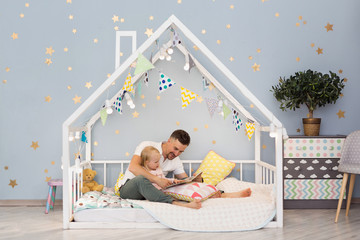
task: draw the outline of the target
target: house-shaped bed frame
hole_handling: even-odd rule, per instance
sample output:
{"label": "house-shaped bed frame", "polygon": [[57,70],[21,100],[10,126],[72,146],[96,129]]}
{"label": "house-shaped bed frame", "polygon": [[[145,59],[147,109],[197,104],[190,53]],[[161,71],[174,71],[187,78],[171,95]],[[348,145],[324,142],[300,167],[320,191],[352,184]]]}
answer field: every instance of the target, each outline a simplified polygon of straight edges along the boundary
{"label": "house-shaped bed frame", "polygon": [[[91,133],[93,125],[100,117],[100,111],[96,112],[91,119],[87,122],[85,126],[77,127],[73,125],[78,118],[108,89],[119,76],[124,73],[137,58],[139,54],[144,52],[163,34],[171,27],[180,32],[198,48],[231,82],[265,117],[270,122],[269,126],[261,126],[259,122],[224,88],[186,49],[183,45],[179,44],[175,46],[185,55],[189,53],[192,57],[197,68],[234,106],[243,115],[255,123],[254,141],[255,151],[254,160],[250,160],[255,164],[255,183],[275,184],[276,188],[276,215],[273,221],[266,226],[271,227],[283,227],[283,204],[282,167],[282,154],[283,138],[287,137],[286,131],[282,124],[242,83],[195,35],[178,19],[173,15],[163,23],[140,47],[136,49],[136,37],[135,32],[117,32],[117,37],[116,54],[120,54],[120,36],[129,36],[133,37],[132,54],[120,65],[119,55],[116,56],[115,65],[115,70],[112,74],[63,124],[62,139],[63,137],[63,153],[62,157],[63,173],[63,228],[103,227],[124,227],[119,225],[109,224],[90,224],[85,225],[80,223],[72,222],[73,201],[80,195],[79,191],[74,190],[82,181],[80,176],[81,170],[87,163],[96,164],[91,159]],[[85,146],[86,157],[84,161],[80,162],[75,161],[75,164],[71,165],[71,158],[69,140],[69,134],[76,131],[86,131],[88,141]],[[261,132],[268,132],[275,142],[275,167],[261,160]],[[96,162],[104,165],[104,185],[106,185],[106,163],[101,161]],[[154,63],[159,60],[160,51],[153,56],[152,61]],[[132,79],[133,84],[142,77],[142,74],[137,74]],[[120,92],[120,88],[118,93],[109,101],[114,102]],[[125,227],[140,227],[139,226],[125,225]],[[124,160],[117,162],[123,164]]]}

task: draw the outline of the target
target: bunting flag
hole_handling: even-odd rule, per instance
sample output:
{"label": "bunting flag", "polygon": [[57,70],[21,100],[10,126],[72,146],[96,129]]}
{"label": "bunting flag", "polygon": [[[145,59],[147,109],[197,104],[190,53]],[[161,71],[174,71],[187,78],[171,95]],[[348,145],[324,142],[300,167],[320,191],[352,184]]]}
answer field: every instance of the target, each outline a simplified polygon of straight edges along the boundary
{"label": "bunting flag", "polygon": [[239,114],[236,110],[232,108],[233,116],[233,124],[235,125],[236,131],[237,132],[239,131],[241,126],[242,126],[242,122],[240,118],[239,119]]}
{"label": "bunting flag", "polygon": [[176,82],[175,82],[166,75],[165,74],[160,72],[159,89],[159,91],[160,93],[166,90],[176,84]]}
{"label": "bunting flag", "polygon": [[190,71],[195,65],[196,67],[195,63],[192,58],[190,54],[188,54],[189,56],[189,74],[190,72]]}
{"label": "bunting flag", "polygon": [[226,104],[223,104],[222,109],[224,116],[224,121],[227,117],[231,112],[231,111],[227,106]]}
{"label": "bunting flag", "polygon": [[131,79],[131,74],[129,73],[127,77],[123,86],[122,90],[133,93],[134,95],[134,90],[133,85]]}
{"label": "bunting flag", "polygon": [[82,131],[81,141],[87,143],[88,143],[87,137],[86,136],[86,132],[84,131]]}
{"label": "bunting flag", "polygon": [[121,91],[121,92],[114,103],[113,104],[114,107],[116,111],[120,114],[122,114],[122,104],[121,100],[122,100],[123,91]]}
{"label": "bunting flag", "polygon": [[134,75],[140,74],[145,72],[151,69],[155,68],[153,64],[148,60],[140,53],[139,54],[138,59],[136,64],[136,68],[134,72]]}
{"label": "bunting flag", "polygon": [[181,41],[179,36],[177,32],[173,29],[172,28],[173,32],[173,36],[172,45],[174,48],[177,44],[181,44]]}
{"label": "bunting flag", "polygon": [[140,80],[139,83],[138,82],[136,89],[136,93],[139,95],[137,96],[141,96],[142,92],[142,83]]}
{"label": "bunting flag", "polygon": [[185,88],[181,87],[181,93],[182,105],[182,109],[186,108],[190,103],[191,102],[197,97],[198,97],[198,95],[191,91]]}
{"label": "bunting flag", "polygon": [[215,111],[217,110],[219,101],[218,99],[210,98],[206,98],[205,96],[205,100],[207,104],[208,110],[210,114],[211,118],[213,116]]}
{"label": "bunting flag", "polygon": [[253,134],[255,129],[255,125],[254,122],[253,122],[250,120],[249,119],[246,123],[246,131],[249,141],[251,140]]}
{"label": "bunting flag", "polygon": [[206,80],[204,76],[202,76],[203,90],[206,91],[209,87],[210,83]]}
{"label": "bunting flag", "polygon": [[100,111],[100,115],[103,127],[105,124],[107,119],[107,115],[106,108],[102,108]]}

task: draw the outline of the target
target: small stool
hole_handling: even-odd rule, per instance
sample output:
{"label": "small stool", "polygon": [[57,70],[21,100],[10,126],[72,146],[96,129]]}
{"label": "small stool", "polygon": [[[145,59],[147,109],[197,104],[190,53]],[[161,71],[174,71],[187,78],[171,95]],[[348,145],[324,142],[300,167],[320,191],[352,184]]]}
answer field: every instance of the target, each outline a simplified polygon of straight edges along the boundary
{"label": "small stool", "polygon": [[49,189],[48,198],[47,200],[45,213],[48,214],[50,208],[53,209],[54,207],[56,191],[56,187],[59,186],[63,186],[63,182],[62,179],[52,179],[48,181]]}

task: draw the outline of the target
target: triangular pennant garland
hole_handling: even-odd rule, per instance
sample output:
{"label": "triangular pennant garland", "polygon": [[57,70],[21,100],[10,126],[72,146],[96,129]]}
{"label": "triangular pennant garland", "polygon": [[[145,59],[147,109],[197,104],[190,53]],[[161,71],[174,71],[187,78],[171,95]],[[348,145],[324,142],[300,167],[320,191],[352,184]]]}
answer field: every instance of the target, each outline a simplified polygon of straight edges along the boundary
{"label": "triangular pennant garland", "polygon": [[123,90],[130,92],[134,94],[134,90],[133,85],[131,79],[131,74],[129,73],[126,79],[122,89]]}
{"label": "triangular pennant garland", "polygon": [[215,111],[217,110],[219,101],[218,99],[210,98],[206,98],[205,96],[205,101],[206,101],[209,113],[211,117],[212,117]]}
{"label": "triangular pennant garland", "polygon": [[175,82],[166,75],[165,74],[160,72],[159,89],[159,91],[160,93],[166,90],[176,84]]}
{"label": "triangular pennant garland", "polygon": [[146,71],[156,67],[140,53],[139,54],[138,59],[136,64],[136,68],[134,72],[134,76],[135,75],[146,72]]}
{"label": "triangular pennant garland", "polygon": [[100,111],[100,115],[103,127],[105,124],[107,119],[107,115],[106,108],[102,108]]}
{"label": "triangular pennant garland", "polygon": [[205,92],[209,87],[210,83],[207,81],[205,77],[202,77],[203,89]]}
{"label": "triangular pennant garland", "polygon": [[173,31],[174,35],[173,33],[173,40],[172,45],[174,48],[177,44],[181,44],[181,42],[180,38],[178,34],[174,29]]}
{"label": "triangular pennant garland", "polygon": [[253,122],[249,120],[248,121],[247,123],[246,121],[246,131],[249,141],[250,141],[255,129],[255,125],[254,122]]}
{"label": "triangular pennant garland", "polygon": [[226,119],[227,117],[231,112],[231,111],[227,106],[226,104],[223,104],[222,111],[223,109],[224,119]]}
{"label": "triangular pennant garland", "polygon": [[198,95],[191,91],[185,88],[181,87],[181,93],[182,105],[182,109],[186,108],[190,102],[192,102]]}
{"label": "triangular pennant garland", "polygon": [[189,55],[189,74],[190,72],[190,71],[195,65],[196,67],[195,63],[190,54]]}
{"label": "triangular pennant garland", "polygon": [[113,104],[113,105],[115,109],[118,113],[122,114],[122,101],[121,103],[122,99],[123,91],[121,91],[121,92],[114,103]]}
{"label": "triangular pennant garland", "polygon": [[138,84],[137,83],[136,91],[139,97],[140,95],[141,97],[142,91],[142,83],[140,80]]}
{"label": "triangular pennant garland", "polygon": [[239,114],[236,110],[232,108],[233,116],[233,124],[235,125],[236,131],[237,132],[239,131],[241,126],[242,126],[242,122],[240,118],[239,119]]}

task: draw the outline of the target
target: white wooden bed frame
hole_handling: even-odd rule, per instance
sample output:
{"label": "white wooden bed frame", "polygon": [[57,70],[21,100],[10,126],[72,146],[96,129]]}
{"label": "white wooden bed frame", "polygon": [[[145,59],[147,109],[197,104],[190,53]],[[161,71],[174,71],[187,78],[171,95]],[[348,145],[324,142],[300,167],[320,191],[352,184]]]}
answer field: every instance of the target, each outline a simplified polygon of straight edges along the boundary
{"label": "white wooden bed frame", "polygon": [[[99,164],[104,164],[104,185],[106,185],[106,170],[110,164],[121,164],[121,170],[124,171],[123,166],[129,163],[129,160],[99,160],[91,161],[91,146],[92,138],[91,134],[93,125],[100,117],[99,111],[95,113],[89,121],[83,127],[73,127],[74,122],[105,92],[120,75],[124,73],[137,58],[139,53],[143,53],[146,50],[164,33],[171,27],[175,28],[183,33],[183,35],[195,44],[199,49],[234,85],[248,100],[254,104],[270,123],[268,126],[262,126],[207,70],[196,58],[189,53],[183,45],[176,46],[184,55],[190,54],[194,61],[197,68],[234,106],[238,110],[247,118],[255,122],[254,141],[254,160],[233,160],[238,164],[255,164],[255,183],[268,184],[275,184],[276,188],[276,215],[273,221],[268,224],[267,227],[283,227],[283,207],[282,160],[283,138],[287,137],[286,130],[281,123],[246,87],[196,36],[178,19],[173,14],[169,19],[164,22],[140,47],[136,49],[136,32],[132,31],[116,32],[116,39],[115,64],[115,71],[63,124],[62,139],[63,137],[63,153],[62,158],[64,187],[63,188],[63,229],[76,228],[152,228],[165,227],[159,223],[148,224],[124,223],[95,223],[73,222],[73,202],[80,197],[80,193],[76,191],[81,183],[80,175],[83,168],[90,165]],[[88,143],[85,146],[85,161],[81,162],[77,161],[72,165],[69,141],[69,133],[81,131],[86,131]],[[275,152],[274,157],[275,167],[261,160],[261,135],[263,131],[274,139],[275,145]],[[125,62],[120,65],[120,37],[132,37],[132,54]],[[200,163],[200,160],[185,160],[183,164],[189,164],[191,170],[191,164]],[[159,59],[160,54],[158,51],[153,57],[153,64]],[[133,84],[142,77],[138,74],[132,78]],[[110,98],[111,103],[115,100],[119,93]],[[241,181],[243,173],[241,167],[239,178]]]}
{"label": "white wooden bed frame", "polygon": [[[84,168],[93,167],[97,165],[103,165],[103,181],[99,180],[98,181],[108,187],[114,187],[112,186],[107,186],[107,169],[113,165],[120,165],[121,171],[123,174],[127,168],[123,166],[129,164],[130,160],[97,160],[89,162],[89,161],[78,162],[74,165],[70,167],[70,172],[68,182],[72,183],[73,188],[67,188],[68,194],[72,198],[62,201],[71,201],[71,207],[63,210],[68,212],[70,217],[66,228],[74,229],[83,228],[167,228],[160,223],[146,223],[124,222],[77,222],[73,221],[74,217],[73,207],[75,203],[82,195],[81,191],[78,190],[82,184],[82,179],[81,175]],[[249,165],[255,165],[255,183],[260,184],[274,184],[276,179],[276,167],[262,161],[250,160],[229,160],[237,164],[236,165],[235,170],[239,165],[240,171],[234,176],[243,181],[243,169],[244,164]],[[199,165],[202,160],[182,160],[183,164],[186,169],[193,169],[193,164]],[[283,212],[278,210],[275,218],[265,227],[278,227],[278,217]]]}

